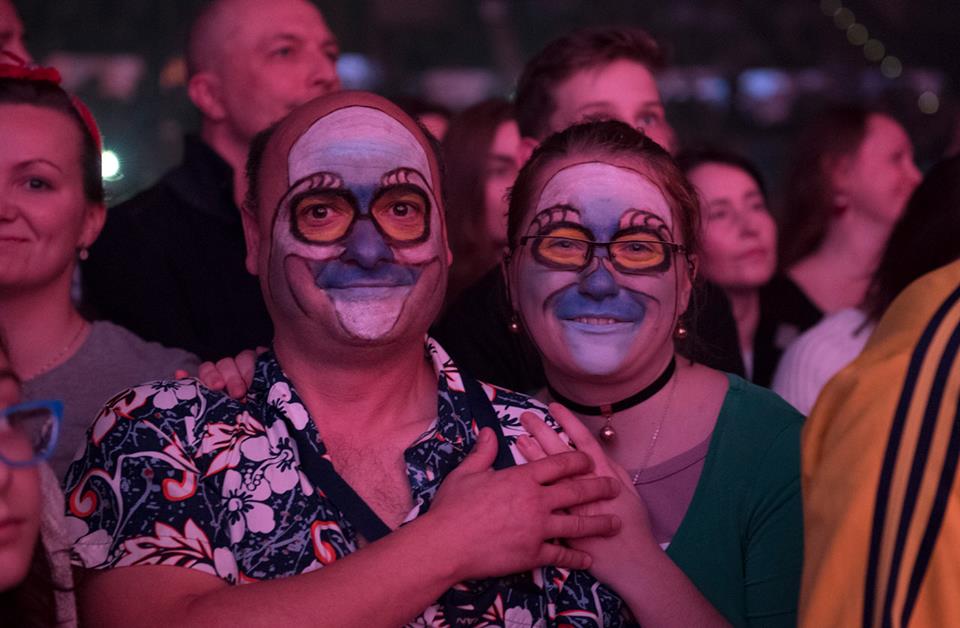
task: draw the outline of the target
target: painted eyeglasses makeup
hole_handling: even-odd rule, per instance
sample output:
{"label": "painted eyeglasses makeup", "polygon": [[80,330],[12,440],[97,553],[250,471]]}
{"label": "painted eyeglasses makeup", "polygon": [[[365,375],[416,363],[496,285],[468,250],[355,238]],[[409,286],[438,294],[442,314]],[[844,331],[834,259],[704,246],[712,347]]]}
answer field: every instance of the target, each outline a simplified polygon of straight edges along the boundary
{"label": "painted eyeglasses makeup", "polygon": [[0,411],[0,462],[12,467],[26,467],[34,465],[48,458],[56,446],[63,413],[62,402],[50,400],[29,402],[8,407]]}
{"label": "painted eyeglasses makeup", "polygon": [[588,231],[576,223],[556,224],[543,233],[521,237],[521,245],[532,243],[532,252],[535,259],[543,265],[553,269],[580,272],[590,265],[597,247],[605,249],[614,269],[627,274],[643,274],[666,271],[670,268],[672,253],[683,253],[686,249],[680,244],[650,238],[648,230],[640,228],[629,228],[618,232],[611,241],[593,241]]}
{"label": "painted eyeglasses makeup", "polygon": [[401,246],[423,243],[429,236],[430,200],[418,186],[410,184],[397,184],[382,188],[373,196],[368,213],[361,213],[358,201],[350,189],[340,188],[307,190],[296,194],[289,200],[294,235],[302,241],[312,244],[333,244],[347,237],[354,226],[360,220],[370,219],[387,242]]}

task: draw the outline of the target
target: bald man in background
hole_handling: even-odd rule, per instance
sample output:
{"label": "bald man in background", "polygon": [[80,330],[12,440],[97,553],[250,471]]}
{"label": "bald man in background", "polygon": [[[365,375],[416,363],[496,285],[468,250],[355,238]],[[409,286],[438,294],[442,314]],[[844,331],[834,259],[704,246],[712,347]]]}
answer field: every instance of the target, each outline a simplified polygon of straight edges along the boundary
{"label": "bald man in background", "polygon": [[0,0],[0,51],[11,53],[26,61],[31,61],[32,58],[25,46],[23,24],[17,11],[11,0]]}
{"label": "bald man in background", "polygon": [[97,315],[131,329],[143,338],[190,350],[205,359],[214,359],[271,342],[272,328],[256,279],[244,269],[245,248],[239,206],[246,193],[243,169],[251,139],[299,105],[340,87],[335,65],[340,50],[337,42],[318,9],[307,0],[216,0],[206,5],[192,24],[187,49],[188,95],[203,117],[199,136],[186,136],[182,163],[150,188],[110,211],[106,226],[83,266],[85,297]]}

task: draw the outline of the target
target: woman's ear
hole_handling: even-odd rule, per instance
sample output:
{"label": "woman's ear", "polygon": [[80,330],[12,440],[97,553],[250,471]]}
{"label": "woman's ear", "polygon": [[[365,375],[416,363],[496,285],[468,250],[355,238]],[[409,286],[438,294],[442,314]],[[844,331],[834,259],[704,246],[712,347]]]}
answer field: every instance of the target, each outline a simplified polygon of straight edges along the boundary
{"label": "woman's ear", "polygon": [[699,264],[699,258],[695,255],[691,254],[687,254],[683,256],[685,272],[679,273],[680,277],[680,282],[678,298],[680,307],[678,312],[685,313],[688,307],[694,285],[698,274]]}
{"label": "woman's ear", "polygon": [[500,262],[500,268],[510,306],[512,311],[517,311],[516,303],[518,303],[518,296],[516,292],[516,283],[514,274],[514,258],[515,252],[508,250]]}
{"label": "woman's ear", "polygon": [[88,203],[86,209],[77,248],[81,249],[90,248],[99,236],[105,224],[107,211],[104,203]]}

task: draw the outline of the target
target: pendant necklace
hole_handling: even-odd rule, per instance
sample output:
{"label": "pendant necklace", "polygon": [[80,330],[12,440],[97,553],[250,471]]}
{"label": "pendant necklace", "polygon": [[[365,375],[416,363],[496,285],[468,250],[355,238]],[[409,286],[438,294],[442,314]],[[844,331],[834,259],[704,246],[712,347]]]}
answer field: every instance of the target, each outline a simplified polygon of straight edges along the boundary
{"label": "pendant necklace", "polygon": [[[599,439],[606,443],[612,443],[616,438],[617,434],[612,424],[615,414],[636,406],[652,397],[665,387],[675,373],[676,363],[675,357],[672,357],[665,370],[650,384],[636,393],[622,400],[611,403],[595,406],[580,404],[565,397],[559,393],[548,383],[547,387],[550,394],[554,399],[574,412],[589,416],[601,416],[605,417],[605,422],[598,432]],[[659,433],[659,426],[653,438],[654,443]]]}

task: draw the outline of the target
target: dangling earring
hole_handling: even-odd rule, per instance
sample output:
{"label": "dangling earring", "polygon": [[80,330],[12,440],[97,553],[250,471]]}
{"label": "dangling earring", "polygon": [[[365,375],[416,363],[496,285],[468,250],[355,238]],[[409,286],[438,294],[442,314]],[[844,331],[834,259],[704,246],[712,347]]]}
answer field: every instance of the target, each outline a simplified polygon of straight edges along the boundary
{"label": "dangling earring", "polygon": [[843,193],[838,192],[834,195],[833,202],[833,213],[835,216],[839,216],[846,212],[849,202],[847,196]]}
{"label": "dangling earring", "polygon": [[514,312],[511,317],[508,327],[509,331],[514,334],[520,334],[520,324],[519,320],[518,315]]}
{"label": "dangling earring", "polygon": [[678,340],[683,340],[687,338],[689,334],[688,330],[682,321],[678,321],[674,333],[674,337]]}
{"label": "dangling earring", "polygon": [[86,261],[89,257],[89,252],[87,246],[82,246],[78,253],[78,258],[82,261]]}

